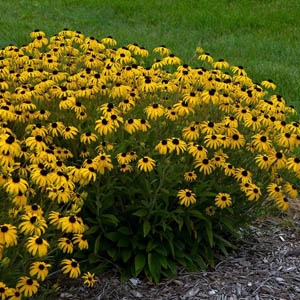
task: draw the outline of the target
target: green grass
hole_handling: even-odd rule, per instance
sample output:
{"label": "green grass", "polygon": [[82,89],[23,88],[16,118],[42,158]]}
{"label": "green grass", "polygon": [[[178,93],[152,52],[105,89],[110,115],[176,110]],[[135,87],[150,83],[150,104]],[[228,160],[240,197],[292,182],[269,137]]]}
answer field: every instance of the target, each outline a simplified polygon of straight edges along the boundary
{"label": "green grass", "polygon": [[150,1],[138,0],[28,0],[0,0],[0,9],[2,13],[0,21],[0,48],[10,44],[21,45],[30,41],[29,34],[32,30],[38,28],[46,32],[47,36],[53,35],[66,27],[72,30],[79,30],[87,36],[94,36],[99,39],[108,35],[114,36],[120,46],[135,42],[151,50],[158,45],[164,44],[168,47],[186,63],[192,63],[192,57],[196,46],[201,46],[206,51],[211,53],[215,59],[223,58],[233,65],[243,65],[251,78],[256,82],[260,82],[264,79],[272,79],[277,84],[278,88],[276,92],[284,96],[288,103],[294,105],[300,112],[300,20],[299,16],[300,6],[300,0],[194,0],[154,0]]}

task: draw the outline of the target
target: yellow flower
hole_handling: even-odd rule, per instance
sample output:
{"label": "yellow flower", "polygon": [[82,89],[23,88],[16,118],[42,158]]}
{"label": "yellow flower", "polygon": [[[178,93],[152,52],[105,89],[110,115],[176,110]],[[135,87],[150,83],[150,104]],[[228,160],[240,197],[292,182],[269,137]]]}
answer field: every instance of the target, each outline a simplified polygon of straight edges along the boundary
{"label": "yellow flower", "polygon": [[220,207],[222,209],[226,207],[231,205],[232,204],[230,195],[226,193],[218,193],[218,194],[215,199],[215,202],[216,206]]}
{"label": "yellow flower", "polygon": [[43,281],[44,281],[48,274],[48,268],[52,266],[51,265],[44,262],[35,262],[31,265],[30,270],[30,276],[34,276],[37,275],[37,279]]}
{"label": "yellow flower", "polygon": [[39,284],[36,280],[32,280],[32,279],[26,276],[22,276],[19,280],[16,287],[19,288],[19,289],[22,294],[23,292],[25,297],[30,297],[38,291]]}
{"label": "yellow flower", "polygon": [[0,225],[0,244],[4,245],[7,247],[17,245],[17,232],[16,227],[9,224],[2,224],[4,225]]}
{"label": "yellow flower", "polygon": [[155,160],[154,160],[148,156],[145,156],[139,160],[138,161],[137,165],[140,170],[146,172],[151,172],[155,166]]}
{"label": "yellow flower", "polygon": [[181,205],[185,205],[187,207],[191,205],[192,204],[196,203],[196,195],[191,190],[187,189],[183,189],[178,192],[177,197],[179,198],[180,202]]}
{"label": "yellow flower", "polygon": [[185,181],[190,182],[192,182],[196,180],[197,178],[197,176],[195,172],[193,171],[189,171],[191,172],[186,172],[184,173],[184,177]]}
{"label": "yellow flower", "polygon": [[72,278],[76,278],[80,275],[81,271],[80,270],[80,266],[78,262],[74,259],[65,259],[63,260],[62,260],[61,264],[64,265],[62,268],[63,273],[65,274],[69,274],[69,277]]}
{"label": "yellow flower", "polygon": [[28,252],[34,256],[37,254],[40,257],[44,256],[47,254],[49,245],[47,241],[43,239],[39,236],[35,235],[36,236],[30,237],[28,239],[27,244],[27,248]]}
{"label": "yellow flower", "polygon": [[94,287],[94,285],[97,281],[98,280],[94,279],[95,274],[88,272],[84,274],[81,278],[85,280],[84,283],[85,284],[89,287]]}

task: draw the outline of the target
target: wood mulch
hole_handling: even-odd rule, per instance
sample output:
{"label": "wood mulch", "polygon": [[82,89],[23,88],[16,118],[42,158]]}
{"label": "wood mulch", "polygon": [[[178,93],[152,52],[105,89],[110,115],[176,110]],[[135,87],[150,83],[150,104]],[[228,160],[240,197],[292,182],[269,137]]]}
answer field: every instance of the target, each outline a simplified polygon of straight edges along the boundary
{"label": "wood mulch", "polygon": [[117,273],[113,271],[108,272],[97,276],[98,282],[94,288],[87,288],[82,286],[81,282],[67,280],[65,284],[53,299],[66,300],[64,299],[85,300],[134,300],[138,299],[149,300],[192,300],[196,299],[231,300],[241,299],[254,300],[264,299],[273,300],[300,300],[300,219],[292,218],[293,226],[282,226],[282,219],[271,218],[255,224],[249,227],[250,234],[246,239],[247,243],[238,243],[238,249],[231,252],[227,258],[217,264],[216,267],[206,272],[189,273],[182,269],[175,278],[162,281],[158,286],[137,278],[133,278],[126,282],[122,283]]}

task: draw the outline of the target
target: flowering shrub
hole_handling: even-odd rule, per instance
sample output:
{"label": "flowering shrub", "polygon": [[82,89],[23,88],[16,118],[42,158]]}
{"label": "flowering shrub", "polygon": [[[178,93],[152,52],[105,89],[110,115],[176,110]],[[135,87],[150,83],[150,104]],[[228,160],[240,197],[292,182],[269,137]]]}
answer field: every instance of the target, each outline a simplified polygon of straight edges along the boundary
{"label": "flowering shrub", "polygon": [[[143,273],[151,280],[159,281],[160,277],[175,274],[178,263],[193,271],[214,264],[214,259],[227,252],[226,248],[235,246],[227,239],[264,211],[275,205],[284,210],[288,209],[288,198],[296,198],[298,194],[296,184],[300,178],[300,160],[296,150],[300,144],[300,123],[289,119],[296,111],[282,96],[271,93],[277,86],[270,80],[254,84],[241,66],[231,66],[224,60],[215,61],[212,56],[197,48],[199,68],[186,65],[165,46],[154,48],[154,55],[161,58],[152,62],[146,49],[135,44],[115,49],[117,42],[111,37],[99,40],[66,29],[48,40],[43,32],[38,30],[31,33],[32,42],[22,47],[9,46],[0,51],[0,183],[1,191],[0,240],[0,298],[18,299],[35,294],[51,269],[61,268],[62,272],[72,278],[81,276],[81,261],[89,262],[89,271],[99,272],[111,264],[119,269],[123,279]],[[91,287],[95,284],[94,273],[87,272],[82,277],[84,283]]]}

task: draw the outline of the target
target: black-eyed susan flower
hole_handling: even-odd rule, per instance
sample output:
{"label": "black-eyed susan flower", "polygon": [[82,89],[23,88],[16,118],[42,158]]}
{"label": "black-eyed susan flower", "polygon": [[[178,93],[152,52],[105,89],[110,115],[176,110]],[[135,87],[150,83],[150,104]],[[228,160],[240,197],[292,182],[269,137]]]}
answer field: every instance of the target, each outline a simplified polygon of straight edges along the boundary
{"label": "black-eyed susan flower", "polygon": [[65,259],[60,263],[64,266],[61,268],[64,274],[68,274],[70,278],[76,278],[80,275],[81,271],[80,270],[80,266],[78,262],[74,259]]}
{"label": "black-eyed susan flower", "polygon": [[270,197],[276,199],[276,198],[280,198],[283,197],[282,191],[282,187],[280,185],[273,183],[272,183],[267,186],[267,190],[269,194]]}
{"label": "black-eyed susan flower", "polygon": [[132,166],[129,164],[124,163],[124,164],[119,165],[120,171],[124,173],[128,172],[132,172],[133,170]]}
{"label": "black-eyed susan flower", "polygon": [[287,165],[288,169],[290,169],[297,173],[298,172],[300,171],[300,158],[298,157],[290,157],[287,161]]}
{"label": "black-eyed susan flower", "polygon": [[28,182],[18,176],[14,176],[14,177],[8,179],[8,180],[3,186],[7,192],[14,195],[18,195],[20,192],[24,194],[28,188]]}
{"label": "black-eyed susan flower", "polygon": [[9,300],[20,300],[22,299],[22,295],[21,291],[17,288],[10,288],[9,290],[8,288],[7,295],[10,296]]}
{"label": "black-eyed susan flower", "polygon": [[229,137],[230,141],[229,139],[229,144],[232,149],[237,149],[235,148],[239,149],[244,146],[246,141],[244,137],[241,133],[237,132],[235,133]]}
{"label": "black-eyed susan flower", "polygon": [[287,210],[289,206],[289,202],[287,197],[281,196],[276,198],[275,197],[275,202],[277,206],[278,207],[282,209],[283,211]]}
{"label": "black-eyed susan flower", "polygon": [[169,56],[164,57],[162,61],[163,61],[164,64],[169,65],[173,65],[177,64],[180,65],[181,63],[181,62],[180,58],[176,56],[172,53],[168,55]]}
{"label": "black-eyed susan flower", "polygon": [[144,157],[138,160],[137,165],[139,170],[146,172],[151,172],[155,166],[155,160],[154,160],[148,156],[144,156]]}
{"label": "black-eyed susan flower", "polygon": [[227,62],[223,59],[219,59],[219,60],[213,63],[213,67],[216,69],[228,69],[229,67],[229,63]]}
{"label": "black-eyed susan flower", "polygon": [[155,151],[156,149],[160,154],[165,155],[166,155],[168,151],[170,148],[171,141],[168,139],[163,139],[165,140],[161,140],[155,147]]}
{"label": "black-eyed susan flower", "polygon": [[49,133],[53,136],[58,136],[60,133],[62,136],[62,133],[65,127],[63,123],[61,122],[53,122],[48,125],[48,129]]}
{"label": "black-eyed susan flower", "polygon": [[152,119],[156,120],[159,117],[163,116],[164,112],[165,111],[163,106],[160,104],[155,103],[151,105],[146,107],[144,111],[146,112],[147,116],[147,118],[151,120]]}
{"label": "black-eyed susan flower", "polygon": [[178,139],[180,138],[172,137],[174,138],[168,139],[169,143],[169,150],[171,154],[174,151],[176,151],[176,154],[179,155],[184,152],[186,151],[187,147],[186,143],[182,140]]}
{"label": "black-eyed susan flower", "polygon": [[61,229],[61,220],[63,217],[63,215],[56,211],[51,211],[49,214],[49,215],[48,219],[49,223],[50,224],[57,227],[57,229]]}
{"label": "black-eyed susan flower", "polygon": [[131,157],[130,153],[122,152],[123,153],[118,153],[117,156],[117,160],[119,164],[129,164],[131,161]]}
{"label": "black-eyed susan flower", "polygon": [[198,59],[202,61],[207,61],[207,62],[212,64],[213,63],[213,59],[211,55],[209,54],[211,53],[206,52],[204,53],[203,53],[200,55],[199,55]]}
{"label": "black-eyed susan flower", "polygon": [[276,86],[274,82],[270,79],[268,80],[266,80],[262,81],[261,85],[266,88],[275,90],[276,88]]}
{"label": "black-eyed susan flower", "polygon": [[216,206],[220,207],[222,209],[226,207],[231,205],[232,203],[230,195],[227,193],[218,193],[218,194],[215,199],[215,202]]}
{"label": "black-eyed susan flower", "polygon": [[195,171],[188,171],[190,172],[186,172],[185,171],[184,176],[185,181],[190,182],[192,182],[196,180],[197,179],[197,175],[196,175]]}
{"label": "black-eyed susan flower", "polygon": [[178,192],[177,197],[179,198],[180,204],[181,205],[185,205],[187,207],[191,205],[192,204],[196,203],[196,195],[191,190],[187,189],[183,189]]}
{"label": "black-eyed susan flower", "polygon": [[115,130],[115,126],[114,126],[112,121],[104,117],[101,117],[100,119],[96,121],[96,123],[95,130],[101,135],[106,135],[111,133]]}
{"label": "black-eyed susan flower", "polygon": [[293,185],[288,182],[284,185],[284,189],[288,196],[292,198],[293,199],[297,198],[298,196],[298,192],[296,186]]}
{"label": "black-eyed susan flower", "polygon": [[214,122],[209,121],[205,121],[201,123],[200,127],[203,134],[207,134],[211,135],[214,134],[219,133],[220,129],[220,125]]}
{"label": "black-eyed susan flower", "polygon": [[271,149],[272,145],[272,144],[269,138],[266,134],[257,134],[253,136],[252,135],[252,140],[253,144],[257,151],[261,152],[262,151],[268,152]]}
{"label": "black-eyed susan flower", "polygon": [[189,102],[182,100],[181,100],[174,104],[173,108],[174,110],[178,115],[179,116],[183,117],[195,112],[194,108],[192,106]]}
{"label": "black-eyed susan flower", "polygon": [[234,175],[236,171],[235,167],[231,164],[229,163],[225,163],[223,166],[225,175],[228,176],[234,176]]}
{"label": "black-eyed susan flower", "polygon": [[169,107],[165,109],[165,113],[163,114],[167,117],[166,118],[172,121],[176,121],[178,119],[178,115],[177,111],[173,109],[170,107]]}
{"label": "black-eyed susan flower", "polygon": [[78,133],[78,129],[74,126],[67,126],[67,128],[66,126],[62,132],[62,136],[63,134],[64,139],[74,139],[74,138]]}
{"label": "black-eyed susan flower", "polygon": [[26,235],[36,235],[41,236],[39,235],[44,234],[47,228],[48,227],[45,219],[41,216],[36,214],[29,213],[24,215],[21,218],[22,222],[20,223],[18,227],[20,230],[20,232],[25,234]]}
{"label": "black-eyed susan flower", "polygon": [[269,157],[267,157],[269,156],[265,154],[263,155],[257,155],[255,158],[256,163],[257,163],[259,168],[261,169],[268,170],[271,166],[271,162]]}
{"label": "black-eyed susan flower", "polygon": [[202,159],[207,158],[207,149],[206,149],[202,146],[195,143],[190,142],[187,147],[188,153],[189,153],[196,159]]}
{"label": "black-eyed susan flower", "polygon": [[0,244],[4,245],[7,247],[17,245],[17,232],[16,227],[10,224],[3,224],[1,225],[0,226]]}
{"label": "black-eyed susan flower", "polygon": [[48,274],[48,268],[52,267],[51,266],[51,265],[44,262],[35,262],[31,265],[30,270],[30,276],[32,277],[37,276],[37,279],[43,281],[44,281]]}
{"label": "black-eyed susan flower", "polygon": [[17,285],[15,286],[19,289],[20,293],[23,293],[25,297],[30,297],[34,294],[36,294],[38,290],[39,284],[36,280],[34,280],[27,276],[22,276],[18,281]]}
{"label": "black-eyed susan flower", "polygon": [[251,172],[246,170],[242,168],[237,168],[235,174],[236,175],[234,175],[237,180],[242,182],[243,183],[251,183],[252,181],[252,176]]}
{"label": "black-eyed susan flower", "polygon": [[8,293],[9,291],[8,287],[2,282],[0,282],[0,299],[3,300],[10,294]]}
{"label": "black-eyed susan flower", "polygon": [[94,278],[95,276],[95,274],[88,272],[86,273],[80,278],[84,279],[84,284],[88,286],[89,287],[94,287],[94,284],[98,281]]}
{"label": "black-eyed susan flower", "polygon": [[141,130],[143,132],[147,132],[149,128],[150,130],[151,126],[148,120],[142,119],[140,119],[139,122],[140,122],[139,126],[139,130]]}
{"label": "black-eyed susan flower", "polygon": [[223,135],[217,134],[209,134],[211,135],[206,135],[204,139],[204,142],[207,147],[214,149],[216,149],[222,146],[223,144],[223,139],[222,141]]}
{"label": "black-eyed susan flower", "polygon": [[191,141],[198,140],[200,136],[199,131],[199,129],[194,126],[188,126],[190,127],[186,127],[182,129],[182,134],[183,138],[189,141]]}
{"label": "black-eyed susan flower", "polygon": [[171,54],[171,50],[166,47],[165,45],[160,45],[162,46],[155,47],[153,50],[154,53],[158,53],[162,56],[166,56]]}
{"label": "black-eyed susan flower", "polygon": [[100,153],[94,158],[96,165],[96,169],[99,173],[103,175],[105,171],[105,170],[109,170],[109,171],[113,169],[113,166],[111,162],[111,155],[109,155],[105,153]]}
{"label": "black-eyed susan flower", "polygon": [[36,236],[30,237],[28,238],[26,247],[29,253],[34,256],[37,254],[40,257],[44,256],[47,254],[49,245],[47,241],[43,239],[39,236],[35,235]]}
{"label": "black-eyed susan flower", "polygon": [[254,200],[258,201],[262,194],[260,188],[258,187],[254,184],[249,184],[251,185],[247,188],[246,193],[246,195],[248,199],[249,200],[251,201]]}
{"label": "black-eyed susan flower", "polygon": [[130,118],[131,119],[126,120],[124,124],[124,127],[126,131],[130,134],[132,134],[136,132],[140,127],[140,123],[138,119],[134,119]]}
{"label": "black-eyed susan flower", "polygon": [[82,221],[82,219],[76,216],[71,216],[67,217],[61,217],[59,223],[60,221],[62,231],[68,233],[83,233],[85,230],[86,229]]}
{"label": "black-eyed susan flower", "polygon": [[209,206],[205,208],[205,211],[208,216],[213,216],[215,213],[215,208],[213,206]]}
{"label": "black-eyed susan flower", "polygon": [[84,234],[74,234],[72,239],[74,244],[78,246],[80,250],[87,249],[88,249],[88,242],[85,236],[82,235]]}
{"label": "black-eyed susan flower", "polygon": [[0,135],[0,152],[4,154],[10,153],[13,156],[17,156],[20,154],[21,150],[21,148],[18,142],[14,136],[6,134],[2,135]]}
{"label": "black-eyed susan flower", "polygon": [[43,215],[43,211],[40,205],[33,203],[35,204],[28,205],[27,204],[24,208],[26,214],[35,214],[41,216]]}
{"label": "black-eyed susan flower", "polygon": [[25,141],[27,148],[28,146],[30,150],[36,150],[37,152],[44,151],[47,147],[46,143],[44,141],[42,136],[41,135],[37,135],[33,137],[28,137]]}
{"label": "black-eyed susan flower", "polygon": [[31,177],[34,183],[41,187],[44,187],[51,184],[52,183],[54,178],[52,173],[45,169],[40,169],[42,170],[33,171],[35,172],[31,173]]}
{"label": "black-eyed susan flower", "polygon": [[195,159],[194,163],[194,167],[197,168],[199,168],[199,171],[205,173],[203,174],[208,175],[212,173],[215,168],[214,163],[213,165],[212,161],[207,158],[202,158],[204,159]]}
{"label": "black-eyed susan flower", "polygon": [[85,144],[91,144],[91,143],[96,141],[97,140],[97,136],[93,133],[89,131],[85,133],[80,136],[80,141]]}
{"label": "black-eyed susan flower", "polygon": [[269,154],[269,155],[271,162],[274,166],[274,167],[278,169],[283,168],[286,166],[286,160],[285,156],[282,151],[278,151],[272,150]]}
{"label": "black-eyed susan flower", "polygon": [[256,116],[250,115],[245,118],[245,122],[244,123],[246,127],[248,127],[252,128],[253,131],[259,130],[261,127],[261,121],[262,117],[260,116]]}
{"label": "black-eyed susan flower", "polygon": [[70,254],[73,253],[73,245],[72,241],[68,238],[67,237],[63,237],[59,239],[58,240],[58,247],[64,252],[62,253],[66,253]]}

